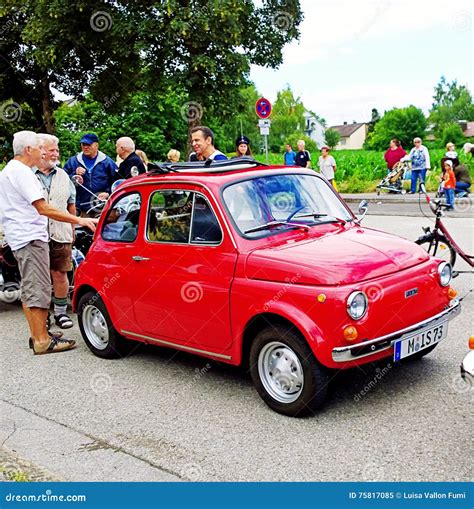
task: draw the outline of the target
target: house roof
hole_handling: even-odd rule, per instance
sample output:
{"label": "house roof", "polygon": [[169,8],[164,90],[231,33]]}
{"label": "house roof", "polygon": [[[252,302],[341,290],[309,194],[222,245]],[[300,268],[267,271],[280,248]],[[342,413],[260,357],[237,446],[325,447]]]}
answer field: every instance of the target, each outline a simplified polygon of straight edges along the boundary
{"label": "house roof", "polygon": [[467,122],[467,127],[463,132],[465,137],[474,137],[474,122]]}
{"label": "house roof", "polygon": [[367,125],[364,123],[353,123],[351,124],[345,124],[341,125],[331,126],[330,129],[336,130],[341,136],[342,137],[348,137],[350,136],[362,126]]}

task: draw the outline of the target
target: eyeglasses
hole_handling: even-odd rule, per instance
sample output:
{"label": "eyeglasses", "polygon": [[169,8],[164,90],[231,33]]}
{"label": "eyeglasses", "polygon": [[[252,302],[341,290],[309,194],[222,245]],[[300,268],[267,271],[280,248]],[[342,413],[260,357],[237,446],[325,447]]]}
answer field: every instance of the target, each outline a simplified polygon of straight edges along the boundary
{"label": "eyeglasses", "polygon": [[416,141],[413,143],[417,144],[422,142],[421,141]]}

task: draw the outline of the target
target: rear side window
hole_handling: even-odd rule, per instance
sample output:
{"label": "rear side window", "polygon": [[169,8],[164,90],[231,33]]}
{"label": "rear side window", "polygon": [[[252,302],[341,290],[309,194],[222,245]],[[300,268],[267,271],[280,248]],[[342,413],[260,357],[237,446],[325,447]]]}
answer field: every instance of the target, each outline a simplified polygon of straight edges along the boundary
{"label": "rear side window", "polygon": [[139,220],[141,205],[141,197],[139,193],[132,193],[121,197],[116,201],[111,209],[107,213],[102,230],[102,238],[107,241],[124,242],[132,242],[136,240],[138,232]]}
{"label": "rear side window", "polygon": [[222,231],[215,215],[207,200],[202,195],[190,191],[162,190],[153,193],[150,200],[147,229],[147,239],[154,242],[163,242],[189,244],[219,244],[222,239]]}

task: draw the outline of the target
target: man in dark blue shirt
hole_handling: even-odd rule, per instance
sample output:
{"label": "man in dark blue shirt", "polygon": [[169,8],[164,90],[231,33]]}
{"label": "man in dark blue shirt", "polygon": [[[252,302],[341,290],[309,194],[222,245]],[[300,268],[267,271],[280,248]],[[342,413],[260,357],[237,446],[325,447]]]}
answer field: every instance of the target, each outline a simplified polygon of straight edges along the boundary
{"label": "man in dark blue shirt", "polygon": [[116,150],[117,154],[122,160],[117,171],[117,179],[127,179],[146,172],[145,166],[140,158],[135,151],[135,143],[130,137],[120,137],[116,143]]}
{"label": "man in dark blue shirt", "polygon": [[80,141],[81,147],[81,152],[70,158],[64,166],[64,170],[68,173],[70,177],[79,176],[82,178],[78,181],[82,186],[77,188],[76,203],[77,212],[82,215],[91,208],[90,202],[94,199],[94,195],[98,195],[100,199],[107,199],[111,191],[111,185],[116,179],[116,174],[117,166],[113,160],[105,154],[99,150],[98,138],[96,134],[92,133],[88,133],[83,135]]}

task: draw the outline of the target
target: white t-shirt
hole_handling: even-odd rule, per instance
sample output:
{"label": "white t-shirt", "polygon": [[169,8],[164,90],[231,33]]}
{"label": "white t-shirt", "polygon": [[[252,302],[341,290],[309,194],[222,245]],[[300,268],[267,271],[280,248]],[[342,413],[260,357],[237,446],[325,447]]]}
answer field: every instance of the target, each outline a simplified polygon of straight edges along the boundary
{"label": "white t-shirt", "polygon": [[334,178],[334,168],[336,164],[334,157],[330,155],[328,155],[325,159],[321,156],[319,157],[318,164],[322,175],[328,180],[333,180]]}
{"label": "white t-shirt", "polygon": [[47,228],[48,222],[47,217],[40,215],[32,204],[33,202],[44,198],[43,189],[39,181],[29,166],[13,158],[0,173],[0,222],[3,227],[6,240],[13,251],[20,249],[35,239],[49,242]]}

